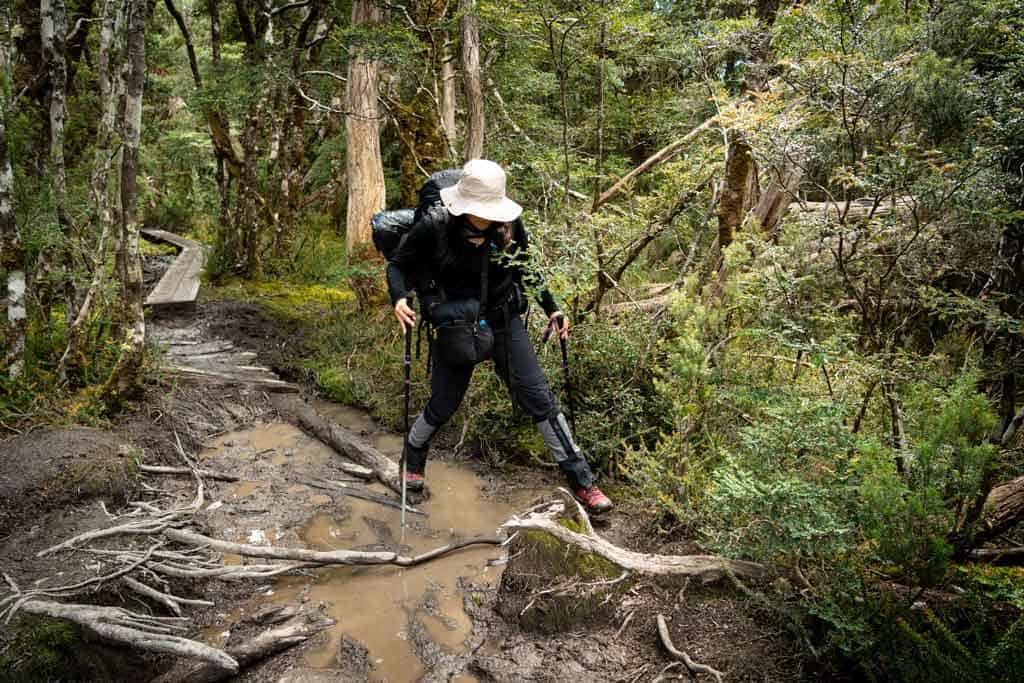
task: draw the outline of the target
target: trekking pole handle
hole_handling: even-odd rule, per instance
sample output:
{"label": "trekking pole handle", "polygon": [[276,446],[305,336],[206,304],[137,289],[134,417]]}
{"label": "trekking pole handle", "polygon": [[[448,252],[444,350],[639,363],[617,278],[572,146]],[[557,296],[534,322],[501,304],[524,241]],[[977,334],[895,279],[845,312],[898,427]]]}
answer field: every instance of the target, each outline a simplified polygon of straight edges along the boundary
{"label": "trekking pole handle", "polygon": [[551,318],[542,336],[542,343],[547,343],[556,325],[560,331],[564,325],[564,314],[558,314]]}

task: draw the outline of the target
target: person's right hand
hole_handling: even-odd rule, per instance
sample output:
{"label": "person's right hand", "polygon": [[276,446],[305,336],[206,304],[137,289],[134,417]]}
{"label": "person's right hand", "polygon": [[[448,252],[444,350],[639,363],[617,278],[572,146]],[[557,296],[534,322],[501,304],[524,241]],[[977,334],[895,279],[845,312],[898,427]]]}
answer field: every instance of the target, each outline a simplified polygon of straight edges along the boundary
{"label": "person's right hand", "polygon": [[412,330],[416,322],[416,315],[414,310],[409,306],[406,298],[401,298],[395,305],[394,310],[394,314],[404,332],[408,330]]}

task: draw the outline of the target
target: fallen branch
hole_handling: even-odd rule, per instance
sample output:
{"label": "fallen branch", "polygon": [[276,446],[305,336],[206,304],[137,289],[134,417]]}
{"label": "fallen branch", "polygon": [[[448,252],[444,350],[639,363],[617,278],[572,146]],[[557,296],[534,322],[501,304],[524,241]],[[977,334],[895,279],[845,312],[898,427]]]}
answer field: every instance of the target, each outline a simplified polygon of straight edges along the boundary
{"label": "fallen branch", "polygon": [[989,548],[972,550],[968,555],[969,559],[974,561],[995,564],[1005,564],[1010,565],[1024,563],[1024,546],[1017,546],[1006,548]]}
{"label": "fallen branch", "polygon": [[[376,493],[360,486],[353,486],[338,481],[321,479],[313,480],[303,480],[299,482],[315,488],[336,492],[345,495],[377,503],[384,506],[400,510],[402,509],[401,499],[396,499],[386,495]],[[424,512],[405,504],[405,510],[410,513],[425,516],[429,516]]]}
{"label": "fallen branch", "polygon": [[665,617],[660,612],[657,616],[657,623],[660,640],[664,648],[670,655],[684,664],[692,675],[701,673],[708,674],[714,677],[718,683],[721,683],[723,674],[712,667],[694,662],[686,652],[677,649],[672,642]]}
{"label": "fallen branch", "polygon": [[395,492],[401,492],[400,474],[398,464],[369,444],[363,441],[347,430],[327,422],[309,405],[293,397],[276,396],[274,403],[280,412],[293,415],[301,428],[346,457],[374,471],[378,480]]}
{"label": "fallen branch", "polygon": [[[175,474],[192,475],[193,471],[189,468],[181,467],[155,466],[151,465],[139,465],[139,470],[146,473],[165,474]],[[210,470],[200,468],[195,471],[201,476],[210,479],[234,482],[240,481],[242,479],[235,475],[217,472]]]}
{"label": "fallen branch", "polygon": [[375,478],[375,474],[373,470],[358,464],[341,461],[335,465],[344,473],[364,480],[370,480]]}
{"label": "fallen branch", "polygon": [[640,574],[657,575],[695,576],[708,583],[730,575],[751,579],[760,579],[767,575],[767,569],[761,564],[709,555],[659,555],[640,553],[618,547],[597,535],[582,507],[576,504],[577,510],[584,525],[585,533],[577,533],[559,524],[557,518],[567,510],[564,504],[550,503],[543,506],[538,506],[521,515],[514,516],[501,527],[508,530],[542,531],[552,535],[558,540],[604,558],[623,569]]}

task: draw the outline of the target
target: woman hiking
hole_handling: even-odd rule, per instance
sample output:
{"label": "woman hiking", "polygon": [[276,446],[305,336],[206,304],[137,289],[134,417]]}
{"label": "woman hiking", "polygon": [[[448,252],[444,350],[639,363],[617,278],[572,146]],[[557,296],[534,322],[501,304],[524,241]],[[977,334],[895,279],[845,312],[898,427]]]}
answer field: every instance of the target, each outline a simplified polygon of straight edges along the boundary
{"label": "woman hiking", "polygon": [[558,325],[561,338],[567,339],[569,324],[539,277],[526,269],[528,237],[521,219],[522,207],[505,195],[506,174],[498,164],[485,160],[472,160],[465,165],[456,184],[440,189],[440,202],[417,209],[415,224],[387,260],[387,279],[395,317],[406,333],[416,325],[416,314],[409,304],[408,283],[415,279],[421,298],[421,310],[436,328],[438,336],[432,348],[431,398],[406,435],[404,451],[407,488],[422,491],[429,444],[436,431],[450,419],[462,401],[476,364],[490,358],[517,403],[532,417],[555,460],[566,475],[572,491],[591,513],[602,513],[612,508],[612,501],[595,486],[593,474],[574,438],[542,371],[521,317],[527,306],[524,283],[530,284],[551,325]]}

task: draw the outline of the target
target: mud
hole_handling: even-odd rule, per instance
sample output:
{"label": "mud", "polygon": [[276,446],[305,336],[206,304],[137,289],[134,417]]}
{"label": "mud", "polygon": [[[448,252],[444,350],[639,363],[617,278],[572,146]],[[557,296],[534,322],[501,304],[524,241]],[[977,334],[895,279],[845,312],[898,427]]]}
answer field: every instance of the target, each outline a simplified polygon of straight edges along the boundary
{"label": "mud", "polygon": [[[501,501],[483,494],[484,481],[466,467],[444,462],[430,462],[428,474],[432,496],[418,507],[426,516],[408,515],[403,530],[400,510],[322,490],[301,481],[341,478],[337,454],[289,424],[269,423],[220,436],[199,454],[205,467],[238,473],[244,480],[219,489],[205,520],[213,534],[256,544],[300,545],[320,549],[398,550],[413,555],[471,536],[492,536],[509,516],[542,493],[524,489]],[[322,569],[306,575],[280,579],[203,632],[209,643],[221,646],[246,616],[272,605],[314,604],[338,625],[306,650],[300,663],[311,670],[367,669],[367,676],[378,681],[413,681],[434,673],[442,661],[447,669],[458,669],[458,659],[467,653],[474,624],[464,610],[463,579],[494,590],[504,567],[487,564],[502,555],[502,549],[483,545],[413,568],[379,567]],[[384,453],[398,458],[402,439],[381,431],[361,412],[320,404],[317,408],[347,428],[362,434]]]}

